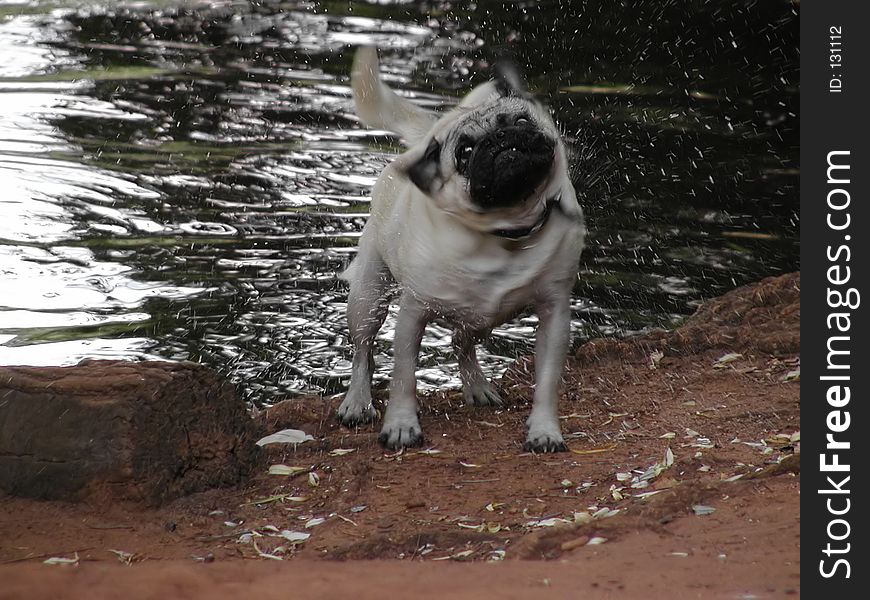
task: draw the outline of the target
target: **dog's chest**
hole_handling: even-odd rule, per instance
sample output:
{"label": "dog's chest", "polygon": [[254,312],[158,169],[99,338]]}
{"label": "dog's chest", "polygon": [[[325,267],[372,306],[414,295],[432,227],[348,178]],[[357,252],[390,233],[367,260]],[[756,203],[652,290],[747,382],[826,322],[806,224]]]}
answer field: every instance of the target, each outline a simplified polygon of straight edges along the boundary
{"label": "dog's chest", "polygon": [[472,259],[462,263],[441,263],[424,278],[415,278],[409,283],[416,293],[425,298],[435,311],[468,325],[493,326],[534,299],[533,273],[537,271],[529,266],[506,260],[496,260],[489,257]]}
{"label": "dog's chest", "polygon": [[400,258],[397,266],[399,282],[429,305],[434,312],[450,320],[479,329],[485,329],[500,324],[524,307],[532,303],[551,286],[575,270],[578,252],[565,242],[565,232],[553,231],[549,235],[526,247],[506,248],[502,242],[494,241],[470,247],[456,240],[440,240],[440,244],[420,244]]}

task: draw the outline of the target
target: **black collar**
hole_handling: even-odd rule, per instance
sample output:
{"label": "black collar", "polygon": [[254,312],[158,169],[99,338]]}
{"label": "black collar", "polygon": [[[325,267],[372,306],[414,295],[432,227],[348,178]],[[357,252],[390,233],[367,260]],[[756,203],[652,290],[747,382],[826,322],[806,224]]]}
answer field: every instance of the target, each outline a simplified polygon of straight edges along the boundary
{"label": "black collar", "polygon": [[512,240],[518,240],[522,238],[528,237],[540,230],[545,225],[549,218],[554,207],[558,207],[562,196],[558,194],[547,200],[545,207],[537,221],[530,226],[521,228],[503,229],[498,229],[490,231],[491,234]]}

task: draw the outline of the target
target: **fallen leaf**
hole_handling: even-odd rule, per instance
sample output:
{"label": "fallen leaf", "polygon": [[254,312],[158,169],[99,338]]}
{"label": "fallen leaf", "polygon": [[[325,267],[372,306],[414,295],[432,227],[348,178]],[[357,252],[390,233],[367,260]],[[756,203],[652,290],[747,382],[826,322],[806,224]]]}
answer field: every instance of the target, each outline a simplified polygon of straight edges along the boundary
{"label": "fallen leaf", "polygon": [[524,526],[531,527],[554,527],[559,525],[570,524],[571,521],[561,518],[554,517],[540,520],[536,520],[528,521]]}
{"label": "fallen leaf", "polygon": [[743,355],[739,353],[727,353],[719,358],[714,364],[714,368],[722,368],[729,363],[736,361],[743,357]]}
{"label": "fallen leaf", "polygon": [[307,533],[287,530],[282,530],[280,533],[280,537],[284,538],[294,544],[301,543],[305,541],[309,538],[311,534]]}
{"label": "fallen leaf", "polygon": [[800,381],[800,368],[787,372],[780,380],[784,382],[796,381]]}
{"label": "fallen leaf", "polygon": [[498,550],[493,550],[490,554],[487,559],[489,561],[500,561],[504,559],[506,555],[506,551],[501,549],[496,549]]}
{"label": "fallen leaf", "polygon": [[275,464],[270,466],[268,471],[271,475],[294,476],[303,473],[309,472],[312,468],[308,467],[291,466],[282,464]]}
{"label": "fallen leaf", "polygon": [[54,565],[77,565],[79,562],[79,557],[77,553],[75,553],[74,558],[54,557],[49,558],[43,561],[43,564]]}
{"label": "fallen leaf", "polygon": [[634,497],[643,500],[649,497],[660,493],[666,490],[653,490],[655,491],[643,492],[639,494],[635,494]]}
{"label": "fallen leaf", "polygon": [[255,443],[259,446],[274,444],[298,444],[315,439],[301,430],[291,429],[285,429],[264,437]]}
{"label": "fallen leaf", "polygon": [[260,557],[269,559],[274,560],[283,560],[283,558],[274,554],[266,553],[261,550],[257,545],[256,541],[252,541],[253,547]]}
{"label": "fallen leaf", "polygon": [[356,448],[347,449],[341,448],[337,448],[329,451],[329,456],[337,457],[346,455],[356,451]]}
{"label": "fallen leaf", "polygon": [[108,551],[114,554],[118,557],[119,561],[125,564],[130,565],[135,557],[135,553],[126,552],[121,550],[109,549]]}
{"label": "fallen leaf", "polygon": [[620,512],[620,509],[612,509],[605,507],[603,507],[596,511],[592,515],[592,519],[597,519],[608,518],[612,517],[616,515]]}
{"label": "fallen leaf", "polygon": [[589,536],[583,536],[578,537],[572,540],[567,541],[561,544],[561,550],[565,551],[569,551],[574,549],[580,547],[587,545],[590,539]]}
{"label": "fallen leaf", "polygon": [[583,450],[570,449],[570,452],[580,455],[585,455],[601,453],[612,451],[616,446],[616,444],[612,444],[611,446],[600,448],[593,449]]}
{"label": "fallen leaf", "polygon": [[580,525],[588,523],[592,521],[593,517],[589,512],[584,511],[582,512],[577,512],[573,513],[574,523]]}
{"label": "fallen leaf", "polygon": [[287,494],[281,494],[255,500],[250,502],[244,503],[240,506],[257,505],[266,504],[278,501],[303,502],[307,501],[309,498],[302,496],[295,496]]}

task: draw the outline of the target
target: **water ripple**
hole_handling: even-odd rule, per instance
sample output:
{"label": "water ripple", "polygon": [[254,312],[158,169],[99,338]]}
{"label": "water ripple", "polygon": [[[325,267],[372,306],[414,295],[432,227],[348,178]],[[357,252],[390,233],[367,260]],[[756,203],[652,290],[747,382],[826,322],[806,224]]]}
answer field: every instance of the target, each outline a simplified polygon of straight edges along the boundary
{"label": "water ripple", "polygon": [[[191,359],[208,363],[230,377],[249,401],[262,404],[303,392],[335,393],[345,389],[351,369],[345,318],[346,286],[337,277],[352,258],[368,212],[368,196],[377,175],[400,148],[389,132],[365,130],[354,115],[348,79],[352,44],[377,44],[382,50],[384,80],[418,104],[440,111],[485,75],[494,47],[510,42],[530,69],[532,89],[548,98],[572,151],[573,176],[592,231],[572,300],[572,330],[578,343],[599,335],[628,335],[677,322],[703,299],[759,277],[797,267],[797,20],[789,4],[755,3],[747,8],[695,7],[697,13],[683,15],[671,4],[654,13],[656,26],[648,28],[650,3],[634,7],[646,17],[632,20],[608,4],[540,2],[533,15],[520,3],[450,2],[421,13],[421,3],[300,1],[190,3],[172,0],[153,3],[36,0],[0,21],[0,124],[0,363],[69,364],[86,357]],[[480,355],[485,373],[496,376],[520,353],[531,351],[537,320],[526,313],[496,329]],[[456,386],[459,380],[448,327],[436,322],[426,332],[417,375],[423,387]],[[377,340],[375,381],[380,385],[389,377],[395,306]],[[722,22],[733,29],[740,51],[698,44],[721,37]],[[725,235],[746,230],[753,238]]]}

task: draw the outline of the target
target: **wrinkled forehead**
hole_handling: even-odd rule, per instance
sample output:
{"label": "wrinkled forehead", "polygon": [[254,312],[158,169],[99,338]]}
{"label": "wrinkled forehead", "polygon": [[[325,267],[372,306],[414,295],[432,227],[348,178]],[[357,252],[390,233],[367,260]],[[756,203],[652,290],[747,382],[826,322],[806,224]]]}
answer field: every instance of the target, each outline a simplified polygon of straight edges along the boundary
{"label": "wrinkled forehead", "polygon": [[541,116],[543,110],[540,104],[536,101],[514,96],[502,96],[494,94],[491,98],[477,105],[466,107],[458,107],[443,116],[436,127],[446,132],[442,140],[447,142],[457,139],[460,134],[467,134],[472,135],[478,132],[484,132],[499,122],[499,118],[508,115],[524,115],[528,117]]}

